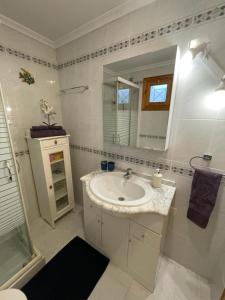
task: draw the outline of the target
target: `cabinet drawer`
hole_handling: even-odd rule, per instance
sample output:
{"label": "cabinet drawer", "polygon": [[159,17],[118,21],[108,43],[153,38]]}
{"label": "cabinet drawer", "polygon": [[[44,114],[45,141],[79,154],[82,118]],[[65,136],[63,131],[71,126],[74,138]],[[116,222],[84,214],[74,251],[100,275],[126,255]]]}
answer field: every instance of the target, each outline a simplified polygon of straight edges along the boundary
{"label": "cabinet drawer", "polygon": [[153,248],[158,248],[160,247],[161,235],[157,234],[146,228],[140,225],[133,222],[130,222],[130,236],[131,240],[132,238],[137,240],[142,241],[145,243],[149,243]]}
{"label": "cabinet drawer", "polygon": [[166,222],[166,217],[158,214],[152,213],[146,213],[137,215],[131,217],[132,220],[137,223],[146,227],[152,231],[159,234],[162,234],[163,230],[164,223]]}
{"label": "cabinet drawer", "polygon": [[45,140],[41,141],[41,145],[43,148],[47,148],[60,145],[67,144],[68,142],[68,138],[66,137],[64,138],[58,138]]}

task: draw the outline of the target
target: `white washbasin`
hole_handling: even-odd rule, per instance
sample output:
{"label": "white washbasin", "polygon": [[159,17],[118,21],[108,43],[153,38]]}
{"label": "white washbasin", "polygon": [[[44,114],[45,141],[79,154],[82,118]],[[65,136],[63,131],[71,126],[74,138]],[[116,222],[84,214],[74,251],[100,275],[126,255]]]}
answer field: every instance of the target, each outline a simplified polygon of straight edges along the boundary
{"label": "white washbasin", "polygon": [[100,173],[93,177],[90,181],[90,189],[93,194],[102,200],[114,205],[123,206],[138,206],[148,202],[151,196],[152,189],[148,181],[140,177],[133,175],[131,175],[130,179],[124,179],[124,173],[120,172],[109,172],[107,173]]}

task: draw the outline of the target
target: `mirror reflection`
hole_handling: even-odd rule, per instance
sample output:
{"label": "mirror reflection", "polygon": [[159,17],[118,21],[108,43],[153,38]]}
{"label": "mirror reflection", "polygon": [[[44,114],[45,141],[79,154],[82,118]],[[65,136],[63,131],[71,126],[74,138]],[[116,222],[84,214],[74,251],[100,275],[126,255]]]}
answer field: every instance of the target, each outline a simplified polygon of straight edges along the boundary
{"label": "mirror reflection", "polygon": [[103,116],[104,138],[104,143],[144,148],[148,149],[165,151],[169,137],[168,126],[169,116],[172,112],[171,106],[174,86],[174,72],[177,46],[173,46],[168,48],[109,64],[104,66],[103,83]]}

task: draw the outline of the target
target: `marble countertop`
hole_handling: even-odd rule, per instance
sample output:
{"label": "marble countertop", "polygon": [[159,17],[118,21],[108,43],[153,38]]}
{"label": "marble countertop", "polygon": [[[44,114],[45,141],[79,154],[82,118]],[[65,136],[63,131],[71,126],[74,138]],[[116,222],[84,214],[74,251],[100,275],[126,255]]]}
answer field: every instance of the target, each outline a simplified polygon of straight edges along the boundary
{"label": "marble countertop", "polygon": [[[163,183],[160,188],[152,188],[151,199],[146,203],[142,205],[129,207],[127,206],[123,206],[111,204],[104,201],[99,198],[91,191],[90,186],[90,182],[93,177],[103,172],[101,171],[96,171],[88,174],[82,177],[81,180],[86,187],[86,191],[90,200],[99,206],[106,210],[119,214],[124,214],[126,215],[144,213],[157,213],[166,216],[168,215],[170,207],[176,191],[176,187],[174,182],[169,182],[170,184]],[[146,181],[147,180],[151,184],[151,179],[142,178]]]}

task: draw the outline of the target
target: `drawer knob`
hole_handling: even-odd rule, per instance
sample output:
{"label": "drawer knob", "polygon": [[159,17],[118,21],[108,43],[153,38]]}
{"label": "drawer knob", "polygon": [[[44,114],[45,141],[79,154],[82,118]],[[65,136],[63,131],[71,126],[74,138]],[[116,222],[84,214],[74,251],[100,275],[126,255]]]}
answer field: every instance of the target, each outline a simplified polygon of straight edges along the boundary
{"label": "drawer knob", "polygon": [[54,141],[55,145],[57,144],[57,140]]}
{"label": "drawer knob", "polygon": [[54,187],[51,185],[48,187],[51,189]]}
{"label": "drawer knob", "polygon": [[146,235],[142,234],[142,238],[146,237],[144,236]]}
{"label": "drawer knob", "polygon": [[90,208],[93,208],[92,204],[91,206],[90,204]]}

